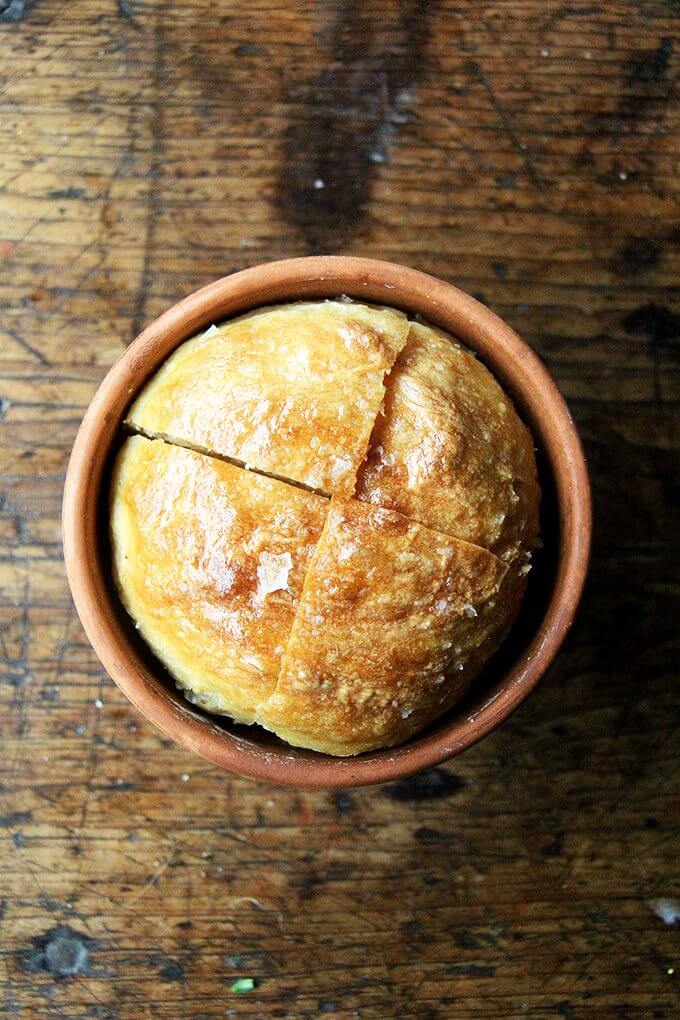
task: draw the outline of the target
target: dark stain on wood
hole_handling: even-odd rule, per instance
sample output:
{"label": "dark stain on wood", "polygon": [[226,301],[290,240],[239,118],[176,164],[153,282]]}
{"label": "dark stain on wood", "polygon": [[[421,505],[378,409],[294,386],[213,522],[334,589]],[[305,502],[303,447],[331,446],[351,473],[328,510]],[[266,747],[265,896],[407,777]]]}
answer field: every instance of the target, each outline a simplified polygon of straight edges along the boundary
{"label": "dark stain on wood", "polygon": [[613,259],[612,266],[615,273],[623,277],[631,277],[647,272],[657,266],[663,251],[663,246],[657,239],[646,237],[630,237],[620,248]]}
{"label": "dark stain on wood", "polygon": [[0,0],[0,22],[21,22],[25,17],[34,0]]}
{"label": "dark stain on wood", "polygon": [[137,12],[136,10],[135,3],[130,0],[117,0],[119,13],[127,20],[135,24],[136,24],[135,16]]}
{"label": "dark stain on wood", "polygon": [[625,91],[619,102],[618,112],[626,118],[629,125],[657,114],[667,103],[671,96],[672,86],[667,79],[667,75],[673,50],[673,39],[665,35],[654,48],[637,50],[627,58],[623,68],[623,86]]}
{"label": "dark stain on wood", "polygon": [[428,826],[420,826],[414,832],[414,838],[418,843],[436,845],[454,842],[456,838],[453,834]]}
{"label": "dark stain on wood", "polygon": [[663,37],[656,48],[636,51],[627,61],[626,67],[625,84],[632,88],[653,83],[658,83],[665,80],[673,48],[673,40],[669,37]]}
{"label": "dark stain on wood", "polygon": [[639,307],[624,318],[622,324],[626,332],[630,334],[642,334],[660,341],[670,340],[680,336],[680,314],[674,312],[666,306],[649,303]]}
{"label": "dark stain on wood", "polygon": [[457,946],[464,949],[478,949],[491,946],[498,946],[502,944],[505,933],[503,927],[496,926],[495,930],[479,931],[474,935],[468,932],[452,935]]}
{"label": "dark stain on wood", "polygon": [[316,895],[318,890],[323,886],[323,878],[319,872],[313,867],[307,866],[301,876],[294,883],[299,899],[303,902],[313,899]]}
{"label": "dark stain on wood", "polygon": [[356,805],[355,801],[351,794],[346,790],[337,790],[332,793],[331,797],[336,809],[339,814],[344,814],[355,809]]}
{"label": "dark stain on wood", "polygon": [[33,813],[24,811],[15,811],[0,817],[0,829],[8,829],[21,824],[25,824],[31,821]]}
{"label": "dark stain on wood", "polygon": [[237,45],[234,50],[234,54],[237,58],[250,57],[266,57],[269,55],[269,51],[266,46],[258,43],[246,42]]}
{"label": "dark stain on wood", "polygon": [[452,964],[447,967],[447,973],[458,976],[494,977],[497,969],[493,966],[473,963],[467,964]]}
{"label": "dark stain on wood", "polygon": [[62,199],[81,198],[86,195],[86,191],[85,187],[72,185],[65,188],[53,190],[47,196],[53,199]]}
{"label": "dark stain on wood", "polygon": [[461,792],[468,785],[463,778],[443,768],[435,768],[430,770],[402,780],[384,786],[382,791],[386,797],[394,801],[415,803],[446,798]]}
{"label": "dark stain on wood", "polygon": [[184,966],[181,962],[174,960],[169,960],[159,972],[159,976],[162,981],[167,982],[179,981],[180,982],[184,981],[185,975]]}
{"label": "dark stain on wood", "polygon": [[624,318],[622,324],[627,334],[642,334],[647,338],[649,351],[653,364],[653,384],[655,400],[662,404],[662,376],[661,357],[676,370],[678,361],[680,361],[680,344],[677,339],[680,334],[680,315],[670,310],[667,306],[649,303],[639,307]]}
{"label": "dark stain on wood", "polygon": [[[673,49],[673,38],[665,35],[654,48],[632,50],[624,59],[620,68],[621,84],[613,107],[608,103],[603,107],[603,97],[597,92],[591,96],[584,96],[583,105],[584,115],[584,132],[591,136],[609,135],[614,139],[637,132],[640,124],[650,123],[657,132],[660,126],[657,122],[673,94],[674,83],[669,73]],[[653,175],[650,175],[649,187],[654,190]]]}
{"label": "dark stain on wood", "polygon": [[[437,4],[423,0],[400,0],[395,26],[383,25],[380,16],[358,0],[341,0],[329,34],[327,66],[317,76],[288,84],[288,103],[297,111],[290,118],[275,202],[279,213],[299,231],[308,252],[336,252],[358,232],[366,213],[372,184],[380,165],[389,161],[390,147],[399,123],[408,117],[409,92],[423,74],[430,21]],[[383,37],[384,28],[395,29],[398,41],[388,46]]]}
{"label": "dark stain on wood", "polygon": [[91,949],[96,947],[94,940],[66,925],[60,925],[34,939],[34,948],[23,956],[23,964],[26,970],[33,972],[45,971],[58,978],[72,977],[87,972],[89,964],[89,956]]}
{"label": "dark stain on wood", "polygon": [[564,841],[564,832],[559,832],[552,841],[543,847],[542,852],[545,857],[552,857],[561,855],[563,851]]}
{"label": "dark stain on wood", "polygon": [[577,17],[587,17],[601,13],[602,9],[601,5],[597,4],[584,4],[580,6],[567,4],[560,6],[556,12],[556,17],[562,18]]}

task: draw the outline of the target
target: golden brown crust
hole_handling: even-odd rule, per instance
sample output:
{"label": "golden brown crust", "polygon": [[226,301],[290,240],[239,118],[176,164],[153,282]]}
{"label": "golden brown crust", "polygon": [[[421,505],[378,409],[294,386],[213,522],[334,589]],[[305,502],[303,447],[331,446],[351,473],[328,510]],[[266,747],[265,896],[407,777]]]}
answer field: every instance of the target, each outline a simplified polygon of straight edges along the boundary
{"label": "golden brown crust", "polygon": [[495,556],[482,549],[411,522],[395,512],[353,501],[333,499],[324,529],[310,565],[275,693],[259,708],[260,721],[291,743],[338,755],[348,755],[401,742],[445,711],[458,700],[498,643],[516,609],[498,595],[508,568]]}
{"label": "golden brown crust", "polygon": [[407,340],[408,323],[402,312],[347,302],[304,302],[264,309],[230,321],[181,345],[149,383],[129,411],[128,421],[144,433],[159,435],[237,460],[260,471],[284,477],[324,492],[350,495],[384,394],[383,378]]}
{"label": "golden brown crust", "polygon": [[273,691],[308,563],[323,526],[328,507],[328,500],[185,449],[137,436],[126,441],[118,456],[111,485],[111,532],[114,574],[122,602],[153,651],[198,704],[244,722],[254,722],[256,706]]}
{"label": "golden brown crust", "polygon": [[534,546],[538,535],[539,492],[532,439],[509,400],[487,369],[443,331],[417,323],[411,323],[409,338],[388,379],[384,413],[378,416],[366,460],[360,471],[355,492],[358,499],[397,510],[412,519],[488,549],[511,564]]}
{"label": "golden brown crust", "polygon": [[[116,581],[123,601],[147,641],[193,701],[243,722],[260,722],[290,743],[341,756],[400,743],[455,705],[503,639],[518,610],[537,533],[539,493],[531,438],[495,379],[471,354],[439,330],[408,321],[400,312],[344,302],[307,302],[261,310],[212,329],[181,346],[151,381],[131,409],[129,420],[136,428],[180,445],[138,437],[128,440],[118,457],[112,485],[111,523]],[[194,447],[334,495],[332,501],[181,446]]]}

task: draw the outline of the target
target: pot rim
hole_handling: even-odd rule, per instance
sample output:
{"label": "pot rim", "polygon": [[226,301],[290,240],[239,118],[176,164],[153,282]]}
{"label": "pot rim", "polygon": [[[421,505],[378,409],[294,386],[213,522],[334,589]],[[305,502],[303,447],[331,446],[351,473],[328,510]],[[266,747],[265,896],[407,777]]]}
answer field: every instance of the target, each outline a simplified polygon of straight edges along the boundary
{"label": "pot rim", "polygon": [[[590,550],[592,518],[587,466],[576,428],[561,394],[541,361],[513,330],[485,306],[451,284],[405,266],[352,256],[312,256],[263,264],[234,273],[196,291],[163,313],[130,344],[107,373],[85,414],[74,443],[65,479],[62,522],[65,565],[74,602],[85,632],[105,670],[142,714],[181,745],[231,772],[276,783],[313,788],[331,788],[374,784],[408,776],[454,757],[487,735],[522,703],[552,663],[574,619],[586,577]],[[264,745],[224,729],[172,694],[139,656],[120,621],[121,610],[104,570],[97,521],[107,460],[126,410],[135,395],[175,347],[210,323],[260,306],[304,298],[342,296],[391,305],[421,316],[455,335],[476,352],[507,388],[544,451],[552,471],[559,522],[559,563],[545,613],[530,643],[496,683],[497,692],[472,717],[445,719],[402,745],[350,758],[336,758],[281,745]]]}

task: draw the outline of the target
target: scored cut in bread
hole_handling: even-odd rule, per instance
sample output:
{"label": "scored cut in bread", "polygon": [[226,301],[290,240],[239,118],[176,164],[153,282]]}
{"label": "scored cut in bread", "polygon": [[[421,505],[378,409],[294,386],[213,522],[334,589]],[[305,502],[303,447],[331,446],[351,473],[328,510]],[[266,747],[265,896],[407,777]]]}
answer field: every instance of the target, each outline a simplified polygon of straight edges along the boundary
{"label": "scored cut in bread", "polygon": [[489,549],[508,563],[522,558],[522,552],[533,549],[538,535],[538,506],[539,494],[532,437],[493,375],[470,353],[437,328],[411,322],[408,340],[390,375],[383,411],[376,420],[367,457],[359,472],[355,495],[357,499],[397,510],[411,519]]}
{"label": "scored cut in bread", "polygon": [[319,542],[310,563],[276,689],[258,711],[259,720],[290,743],[337,755],[350,755],[400,742],[432,721],[461,697],[509,628],[518,606],[497,599],[508,567],[489,551],[413,523],[400,514],[364,503],[334,498]]}
{"label": "scored cut in bread", "polygon": [[341,756],[399,744],[424,728],[458,702],[503,640],[517,614],[538,533],[539,491],[532,439],[497,381],[472,354],[439,329],[410,321],[399,311],[342,301],[297,302],[242,316],[182,344],[149,382],[131,408],[127,424],[144,434],[127,440],[116,462],[111,493],[111,531],[115,579],[124,604],[146,641],[193,702],[243,723],[258,722],[291,744]]}
{"label": "scored cut in bread", "polygon": [[111,531],[114,577],[122,601],[145,640],[192,701],[212,711],[228,714],[238,722],[251,723],[256,719],[255,707],[274,690],[284,649],[287,643],[304,577],[328,510],[328,501],[318,496],[163,441],[136,436],[126,439],[114,467],[111,491]]}
{"label": "scored cut in bread", "polygon": [[384,394],[383,379],[406,342],[409,326],[404,312],[342,301],[301,302],[259,310],[210,329],[180,346],[149,382],[128,412],[128,422],[137,430],[235,460],[258,471],[297,482],[321,492],[351,495]]}

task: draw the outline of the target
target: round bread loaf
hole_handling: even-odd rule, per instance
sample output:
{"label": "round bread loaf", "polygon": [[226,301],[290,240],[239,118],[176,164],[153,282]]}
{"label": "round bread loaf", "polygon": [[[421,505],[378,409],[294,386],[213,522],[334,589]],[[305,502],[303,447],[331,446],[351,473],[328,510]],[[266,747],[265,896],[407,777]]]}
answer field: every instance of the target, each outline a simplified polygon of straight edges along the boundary
{"label": "round bread loaf", "polygon": [[127,426],[134,434],[122,446],[112,475],[110,516],[114,577],[122,601],[148,644],[192,702],[243,723],[259,723],[292,744],[335,755],[350,755],[404,741],[456,704],[502,641],[517,614],[538,533],[539,492],[531,437],[497,382],[475,357],[442,331],[411,321],[399,311],[341,300],[297,303],[257,311],[208,330],[180,346],[144,389],[129,411]]}

